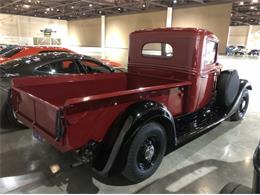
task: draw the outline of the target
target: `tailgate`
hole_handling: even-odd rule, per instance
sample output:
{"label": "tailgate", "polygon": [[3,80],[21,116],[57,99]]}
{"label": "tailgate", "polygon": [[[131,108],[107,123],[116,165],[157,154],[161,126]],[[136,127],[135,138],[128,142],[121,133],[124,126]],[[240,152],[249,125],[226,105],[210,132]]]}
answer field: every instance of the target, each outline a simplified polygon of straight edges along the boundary
{"label": "tailgate", "polygon": [[51,137],[53,141],[62,137],[63,131],[63,127],[61,124],[62,113],[60,108],[51,104],[20,89],[14,87],[12,90],[12,102],[15,114],[19,120],[27,126],[36,131],[44,137],[48,136],[48,141]]}

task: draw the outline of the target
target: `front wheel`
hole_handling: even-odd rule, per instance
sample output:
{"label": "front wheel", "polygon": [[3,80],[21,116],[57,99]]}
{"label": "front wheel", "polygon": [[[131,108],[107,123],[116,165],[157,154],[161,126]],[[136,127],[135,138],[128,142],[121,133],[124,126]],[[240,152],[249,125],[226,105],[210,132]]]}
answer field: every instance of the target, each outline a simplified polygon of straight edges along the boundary
{"label": "front wheel", "polygon": [[159,123],[151,122],[144,125],[138,132],[135,136],[129,148],[128,154],[125,166],[122,172],[122,175],[131,181],[135,183],[140,182],[146,179],[152,175],[156,171],[160,164],[164,156],[166,149],[167,141],[165,131],[163,127]]}
{"label": "front wheel", "polygon": [[238,121],[243,119],[245,115],[248,108],[249,100],[249,95],[248,90],[245,90],[243,93],[239,103],[237,111],[229,118],[233,121]]}

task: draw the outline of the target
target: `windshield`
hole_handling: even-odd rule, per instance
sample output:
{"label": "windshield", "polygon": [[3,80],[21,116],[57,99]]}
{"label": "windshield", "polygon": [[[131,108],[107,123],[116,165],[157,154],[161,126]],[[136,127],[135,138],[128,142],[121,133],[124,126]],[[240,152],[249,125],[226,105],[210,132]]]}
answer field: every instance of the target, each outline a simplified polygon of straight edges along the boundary
{"label": "windshield", "polygon": [[3,57],[7,57],[8,58],[13,56],[18,53],[23,49],[21,48],[15,48],[7,52],[2,55]]}
{"label": "windshield", "polygon": [[1,50],[0,53],[0,55],[2,55],[7,52],[15,48],[17,46],[10,46],[6,47],[6,48]]}
{"label": "windshield", "polygon": [[21,65],[20,60],[13,60],[8,62],[7,62],[0,65],[0,69],[3,71],[7,71],[6,70],[14,68],[20,65]]}

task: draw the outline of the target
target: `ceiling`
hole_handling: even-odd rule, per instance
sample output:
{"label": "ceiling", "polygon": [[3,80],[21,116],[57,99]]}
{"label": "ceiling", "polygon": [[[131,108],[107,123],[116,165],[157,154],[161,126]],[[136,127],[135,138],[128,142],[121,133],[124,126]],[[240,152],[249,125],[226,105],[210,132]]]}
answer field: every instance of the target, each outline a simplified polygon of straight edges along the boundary
{"label": "ceiling", "polygon": [[233,5],[231,17],[231,25],[239,26],[240,25],[259,25],[260,23],[260,0],[237,0],[233,2]]}
{"label": "ceiling", "polygon": [[[0,0],[0,13],[4,13],[50,18],[69,20],[72,20],[82,18],[87,18],[98,17],[101,15],[117,15],[129,13],[141,13],[146,11],[161,10],[170,6],[174,8],[184,7],[199,6],[229,2],[233,0],[54,0]],[[247,25],[260,24],[260,0],[234,0],[231,17],[231,25]]]}

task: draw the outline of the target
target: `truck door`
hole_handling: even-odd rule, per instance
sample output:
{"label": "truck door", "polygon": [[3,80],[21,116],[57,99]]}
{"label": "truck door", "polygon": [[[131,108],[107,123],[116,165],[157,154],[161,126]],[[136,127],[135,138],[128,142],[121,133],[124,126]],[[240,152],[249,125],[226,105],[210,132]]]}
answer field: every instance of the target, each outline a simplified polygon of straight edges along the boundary
{"label": "truck door", "polygon": [[209,38],[207,38],[204,43],[203,53],[202,55],[201,62],[200,83],[200,92],[197,105],[197,108],[201,108],[205,106],[211,101],[215,91],[217,76],[218,67],[216,63],[218,46],[218,42],[216,40]]}

